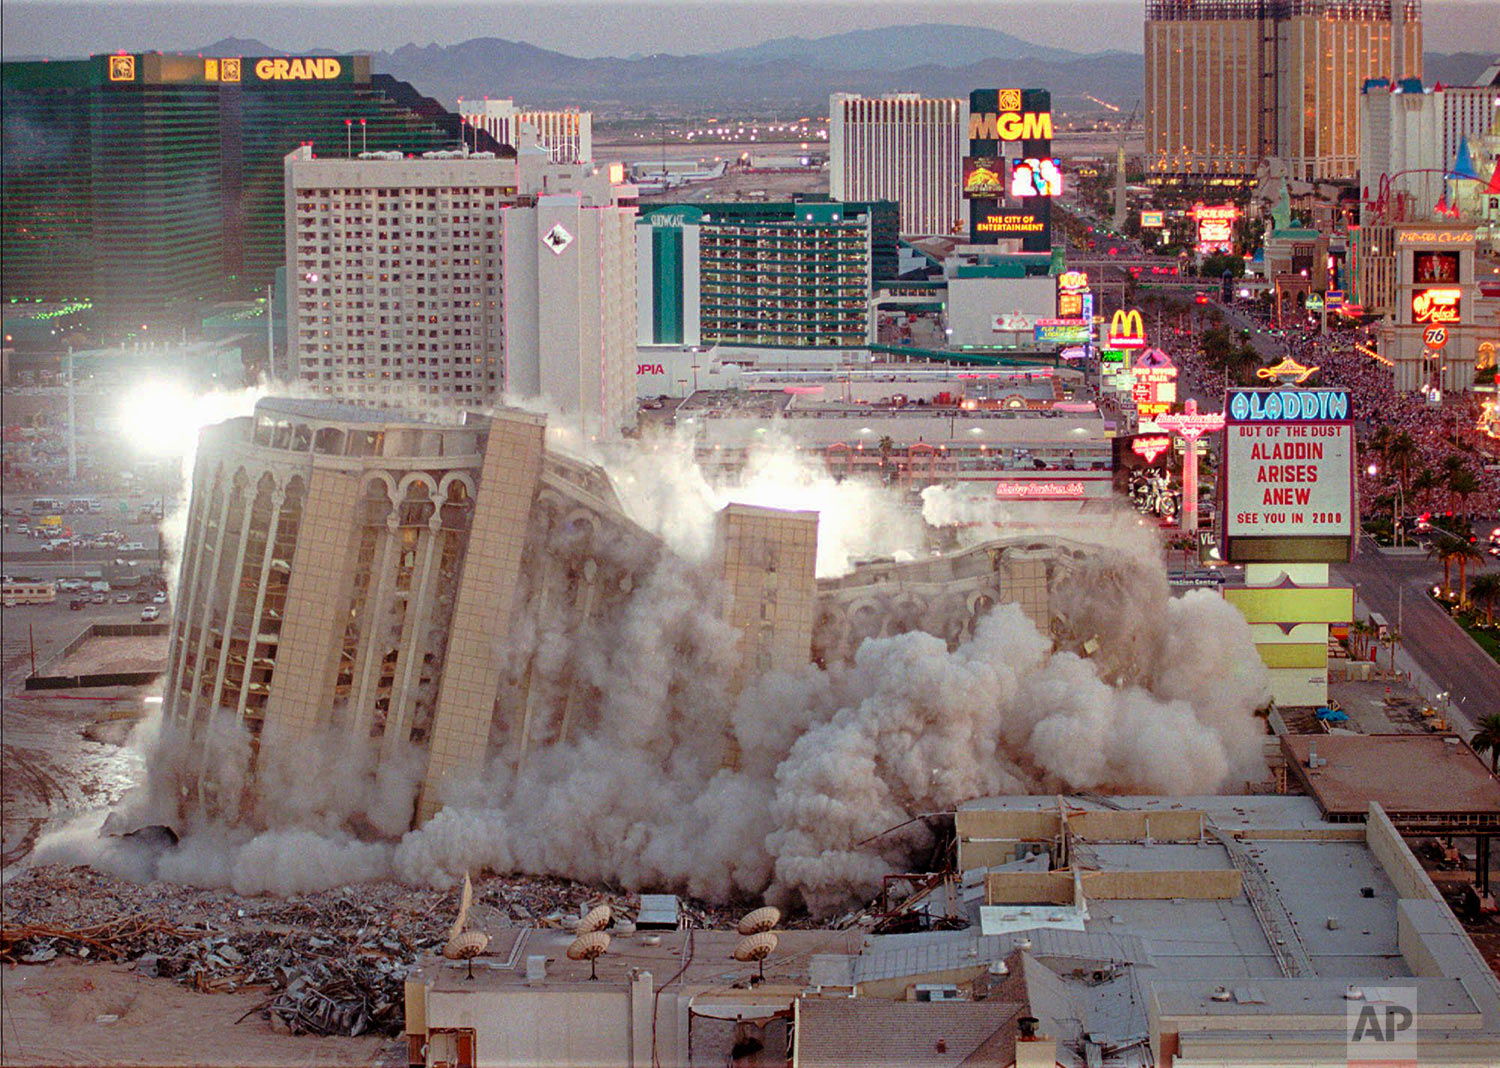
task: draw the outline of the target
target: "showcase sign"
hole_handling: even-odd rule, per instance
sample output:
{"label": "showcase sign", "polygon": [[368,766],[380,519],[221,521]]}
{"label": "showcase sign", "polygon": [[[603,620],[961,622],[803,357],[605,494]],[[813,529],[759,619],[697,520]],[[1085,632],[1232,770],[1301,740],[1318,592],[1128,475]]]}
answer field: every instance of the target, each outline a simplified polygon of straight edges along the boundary
{"label": "showcase sign", "polygon": [[993,157],[965,157],[962,162],[962,195],[964,199],[985,198],[991,199],[1003,196],[1006,188],[1005,171],[1005,160]]}
{"label": "showcase sign", "polygon": [[[1030,140],[1050,140],[1053,135],[1052,117],[1050,112],[991,112],[970,114],[969,140],[994,140],[1007,141]],[[1003,107],[1005,91],[1001,91]]]}
{"label": "showcase sign", "polygon": [[1092,324],[1086,320],[1058,319],[1043,319],[1036,322],[1033,328],[1034,341],[1063,345],[1084,344],[1091,340]]}

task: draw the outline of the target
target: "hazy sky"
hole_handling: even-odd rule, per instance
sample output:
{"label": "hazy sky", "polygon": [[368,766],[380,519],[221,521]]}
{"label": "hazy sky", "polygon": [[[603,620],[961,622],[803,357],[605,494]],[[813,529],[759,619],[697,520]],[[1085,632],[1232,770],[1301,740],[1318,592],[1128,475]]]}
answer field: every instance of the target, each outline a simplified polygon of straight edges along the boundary
{"label": "hazy sky", "polygon": [[[340,51],[390,49],[403,44],[449,44],[481,36],[504,37],[579,56],[704,52],[785,36],[820,36],[852,29],[923,22],[958,23],[993,27],[1030,41],[1082,51],[1141,50],[1141,0],[988,0],[981,2],[930,0],[888,0],[884,2],[775,0],[706,2],[686,0],[521,3],[358,5],[323,0],[292,5],[223,0],[187,4],[123,0],[111,4],[8,0],[0,5],[4,55],[74,56],[118,50],[190,50],[228,36],[255,38],[286,52],[321,47]],[[1500,51],[1500,0],[1424,0],[1424,30],[1430,51]]]}

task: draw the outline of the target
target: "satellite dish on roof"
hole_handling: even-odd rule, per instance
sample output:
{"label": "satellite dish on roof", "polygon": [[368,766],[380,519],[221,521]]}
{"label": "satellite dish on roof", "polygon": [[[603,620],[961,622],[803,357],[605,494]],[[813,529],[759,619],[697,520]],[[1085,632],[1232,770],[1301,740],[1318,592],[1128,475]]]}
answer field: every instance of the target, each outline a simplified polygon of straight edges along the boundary
{"label": "satellite dish on roof", "polygon": [[467,977],[472,980],[472,959],[486,950],[490,937],[482,932],[465,930],[467,916],[472,900],[472,884],[469,876],[466,872],[459,913],[450,930],[448,941],[443,950],[443,956],[449,959],[467,961]]}
{"label": "satellite dish on roof", "polygon": [[593,908],[580,919],[576,929],[579,934],[601,931],[610,924],[612,917],[612,908],[606,904]]}
{"label": "satellite dish on roof", "polygon": [[597,979],[596,966],[597,958],[606,952],[611,940],[610,936],[602,931],[592,931],[580,935],[570,944],[566,952],[568,958],[575,961],[588,960],[591,965],[591,980]]}
{"label": "satellite dish on roof", "polygon": [[764,931],[744,937],[737,945],[733,953],[733,959],[743,962],[759,962],[759,978],[764,979],[764,960],[777,948],[778,938],[774,932]]}
{"label": "satellite dish on roof", "polygon": [[754,910],[744,916],[739,922],[737,929],[740,935],[752,935],[763,932],[769,931],[775,927],[781,918],[781,913],[778,908],[771,906],[765,906]]}

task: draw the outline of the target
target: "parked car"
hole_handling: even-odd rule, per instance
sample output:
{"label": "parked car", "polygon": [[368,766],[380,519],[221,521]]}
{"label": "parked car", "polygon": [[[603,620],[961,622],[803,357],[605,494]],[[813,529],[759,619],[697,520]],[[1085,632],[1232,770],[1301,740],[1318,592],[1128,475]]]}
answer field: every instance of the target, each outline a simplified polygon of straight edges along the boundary
{"label": "parked car", "polygon": [[148,605],[141,610],[140,616],[141,622],[149,622],[158,620],[160,615],[160,611],[155,605]]}
{"label": "parked car", "polygon": [[69,610],[81,610],[88,604],[88,600],[85,598],[75,598],[69,601]]}
{"label": "parked car", "polygon": [[95,592],[90,599],[90,603],[98,605],[102,605],[107,603],[107,594],[100,592]]}
{"label": "parked car", "polygon": [[152,602],[158,605],[162,605],[167,603],[167,595],[163,592],[158,592],[153,595]]}
{"label": "parked car", "polygon": [[116,596],[115,601],[116,604],[128,604],[132,602],[132,597],[130,593],[126,592],[121,592]]}

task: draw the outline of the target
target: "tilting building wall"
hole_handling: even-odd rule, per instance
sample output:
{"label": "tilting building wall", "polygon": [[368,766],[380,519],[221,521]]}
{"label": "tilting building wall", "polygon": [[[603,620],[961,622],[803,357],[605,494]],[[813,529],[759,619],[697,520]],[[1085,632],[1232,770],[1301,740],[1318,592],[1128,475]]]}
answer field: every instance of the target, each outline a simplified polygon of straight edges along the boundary
{"label": "tilting building wall", "polygon": [[[816,580],[817,514],[731,504],[718,515],[713,552],[705,565],[683,560],[626,515],[602,469],[546,451],[544,417],[506,409],[449,426],[332,402],[266,399],[253,415],[205,430],[196,461],[164,700],[166,727],[188,742],[179,803],[233,818],[255,818],[257,769],[271,752],[294,758],[334,739],[358,745],[367,739],[372,771],[420,762],[420,787],[410,819],[421,823],[440,809],[450,786],[476,777],[494,760],[519,771],[538,753],[634,716],[633,694],[616,692],[614,656],[632,656],[647,629],[674,678],[662,684],[704,739],[721,739],[723,764],[737,762],[726,705],[767,673],[850,659],[864,638],[921,629],[959,646],[993,605],[1015,601],[1045,633],[1052,627],[1052,584],[1070,573],[1082,550],[1065,544],[1019,538],[911,563],[867,563],[841,579]],[[221,756],[225,725],[249,741],[248,783]],[[716,697],[672,697],[694,672],[713,677]],[[662,630],[661,599],[675,604],[677,638]]]}

